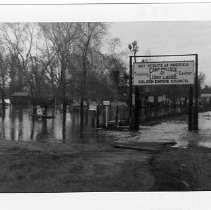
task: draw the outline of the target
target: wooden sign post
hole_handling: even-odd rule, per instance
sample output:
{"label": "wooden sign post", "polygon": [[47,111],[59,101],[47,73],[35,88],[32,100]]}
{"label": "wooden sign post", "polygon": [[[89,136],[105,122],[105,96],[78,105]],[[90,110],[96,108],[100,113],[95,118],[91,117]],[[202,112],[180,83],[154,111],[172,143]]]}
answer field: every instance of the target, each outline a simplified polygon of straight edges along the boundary
{"label": "wooden sign post", "polygon": [[[187,54],[183,55],[161,55],[139,56],[130,56],[130,92],[130,114],[129,112],[130,128],[132,130],[139,130],[139,113],[140,109],[139,86],[146,86],[169,85],[185,85],[190,86],[189,105],[189,130],[198,130],[198,54]],[[159,57],[174,57],[173,61],[164,61],[150,62],[146,61],[136,62],[136,58],[146,58]],[[180,60],[175,61],[175,57],[194,57],[193,59],[187,60]],[[133,58],[135,62],[133,64]]]}
{"label": "wooden sign post", "polygon": [[105,106],[105,128],[108,128],[108,109],[110,105],[110,101],[103,101],[103,105]]}

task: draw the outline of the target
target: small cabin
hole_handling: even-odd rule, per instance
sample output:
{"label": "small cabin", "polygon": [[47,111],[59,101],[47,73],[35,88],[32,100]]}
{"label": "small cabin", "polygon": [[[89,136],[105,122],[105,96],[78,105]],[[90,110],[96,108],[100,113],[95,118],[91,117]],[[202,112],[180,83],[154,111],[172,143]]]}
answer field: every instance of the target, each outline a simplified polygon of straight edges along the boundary
{"label": "small cabin", "polygon": [[29,105],[30,97],[29,98],[29,93],[27,92],[16,92],[12,93],[12,94],[10,98],[12,106],[13,105]]}
{"label": "small cabin", "polygon": [[202,104],[206,104],[211,103],[211,94],[201,94],[200,99],[202,103]]}
{"label": "small cabin", "polygon": [[122,109],[127,108],[128,108],[128,106],[126,102],[122,101],[113,101],[115,102],[111,102],[110,106],[111,104],[111,107],[117,107],[118,106],[120,108],[124,108]]}

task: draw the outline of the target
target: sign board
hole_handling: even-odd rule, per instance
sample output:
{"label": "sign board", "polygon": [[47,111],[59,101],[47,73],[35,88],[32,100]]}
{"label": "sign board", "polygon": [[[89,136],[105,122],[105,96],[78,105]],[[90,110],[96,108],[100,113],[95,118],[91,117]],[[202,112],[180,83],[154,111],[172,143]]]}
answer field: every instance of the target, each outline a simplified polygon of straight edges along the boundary
{"label": "sign board", "polygon": [[90,105],[89,108],[89,110],[96,111],[97,110],[97,106],[95,105]]}
{"label": "sign board", "polygon": [[43,115],[43,109],[39,107],[37,109],[37,115]]}
{"label": "sign board", "polygon": [[151,102],[153,103],[154,101],[154,96],[148,96],[148,100],[146,101]]}
{"label": "sign board", "polygon": [[133,68],[133,85],[187,85],[194,84],[194,61],[166,61],[162,62],[138,62],[134,63]]}
{"label": "sign board", "polygon": [[110,101],[103,101],[103,105],[106,106],[110,106]]}

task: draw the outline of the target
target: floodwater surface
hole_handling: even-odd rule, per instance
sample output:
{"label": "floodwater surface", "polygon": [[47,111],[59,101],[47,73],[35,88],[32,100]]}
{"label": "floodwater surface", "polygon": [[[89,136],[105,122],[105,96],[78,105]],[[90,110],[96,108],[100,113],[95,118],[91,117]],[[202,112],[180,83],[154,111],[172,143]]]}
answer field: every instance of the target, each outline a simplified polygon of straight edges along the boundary
{"label": "floodwater surface", "polygon": [[176,143],[174,147],[180,147],[185,148],[189,146],[199,146],[204,147],[211,148],[211,112],[204,113],[199,113],[199,131],[188,131],[188,117],[181,117],[166,120],[162,120],[152,125],[146,126],[140,126],[140,130],[137,132],[109,132],[108,134],[113,136],[117,141],[122,142],[139,142],[137,143],[144,142],[160,142],[167,143],[169,142]]}
{"label": "floodwater surface", "polygon": [[31,116],[30,117],[31,109],[26,108],[7,107],[5,117],[0,117],[0,139],[8,141],[50,141],[65,143],[80,143],[85,142],[87,143],[92,142],[121,141],[126,142],[130,141],[135,142],[176,142],[175,147],[201,146],[211,148],[211,112],[201,113],[199,115],[199,132],[192,131],[188,131],[187,117],[164,120],[159,121],[155,124],[147,126],[140,126],[140,130],[138,132],[122,131],[114,131],[92,128],[92,124],[90,119],[84,132],[80,132],[80,120],[79,113],[67,113],[65,129],[62,126],[62,113],[60,109],[56,111],[55,119],[49,119],[45,121],[41,120],[33,120]]}
{"label": "floodwater surface", "polygon": [[[30,108],[14,107],[11,106],[6,109],[5,117],[0,117],[0,140],[23,141],[43,141],[50,142],[48,141],[61,142],[65,142],[66,140],[70,142],[78,141],[82,141],[86,138],[87,140],[92,137],[92,133],[96,132],[88,132],[86,129],[86,132],[80,132],[80,119],[79,112],[73,113],[67,113],[66,118],[66,122],[65,127],[63,127],[62,118],[62,110],[56,110],[55,118],[53,119],[41,120],[43,119],[33,119],[31,115],[32,111]],[[53,110],[48,110],[48,115],[52,115]],[[87,128],[91,127],[90,122],[88,122]]]}

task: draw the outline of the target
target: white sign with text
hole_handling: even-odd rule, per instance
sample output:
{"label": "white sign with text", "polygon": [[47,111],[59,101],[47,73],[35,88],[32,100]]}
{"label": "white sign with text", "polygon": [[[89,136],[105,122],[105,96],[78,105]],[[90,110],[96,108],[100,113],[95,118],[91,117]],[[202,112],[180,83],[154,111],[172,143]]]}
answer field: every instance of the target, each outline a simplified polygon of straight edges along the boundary
{"label": "white sign with text", "polygon": [[194,61],[170,61],[166,62],[138,62],[134,63],[133,68],[133,85],[183,85],[188,84],[186,85],[194,84]]}

